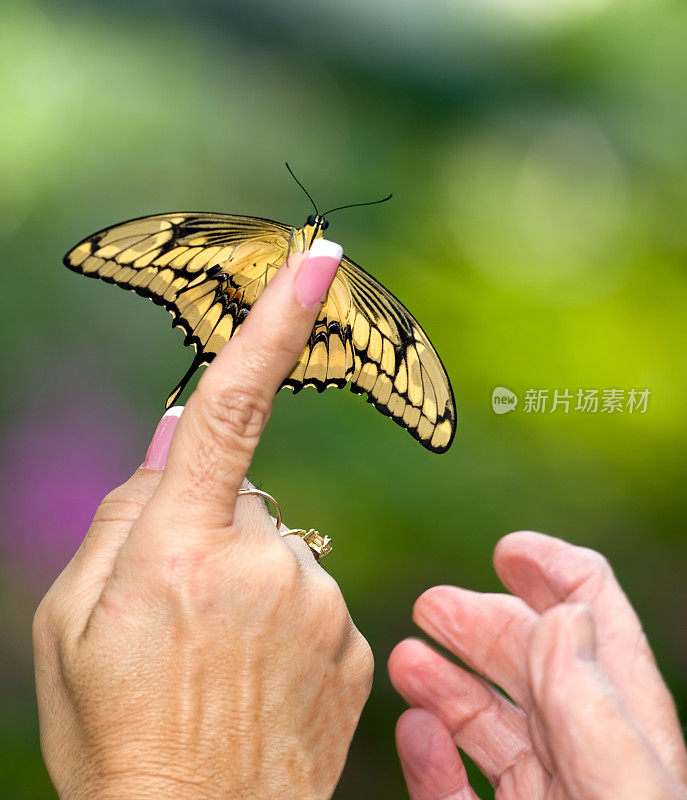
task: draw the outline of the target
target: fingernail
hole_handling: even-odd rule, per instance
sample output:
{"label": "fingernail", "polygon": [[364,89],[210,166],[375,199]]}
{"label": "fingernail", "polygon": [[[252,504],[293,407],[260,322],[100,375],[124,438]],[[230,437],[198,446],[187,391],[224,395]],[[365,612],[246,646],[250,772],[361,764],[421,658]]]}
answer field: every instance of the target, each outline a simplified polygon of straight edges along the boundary
{"label": "fingernail", "polygon": [[146,454],[145,459],[140,469],[160,470],[164,470],[172,438],[184,408],[183,406],[175,406],[166,411],[158,424]]}
{"label": "fingernail", "polygon": [[569,613],[562,632],[562,638],[565,646],[577,659],[589,661],[595,660],[595,641],[593,624],[589,609],[586,605],[580,604],[573,607]]}
{"label": "fingernail", "polygon": [[299,303],[304,307],[309,308],[323,302],[341,261],[343,250],[339,244],[319,237],[313,243],[310,249],[308,258],[301,266],[296,277],[295,286],[296,295]]}

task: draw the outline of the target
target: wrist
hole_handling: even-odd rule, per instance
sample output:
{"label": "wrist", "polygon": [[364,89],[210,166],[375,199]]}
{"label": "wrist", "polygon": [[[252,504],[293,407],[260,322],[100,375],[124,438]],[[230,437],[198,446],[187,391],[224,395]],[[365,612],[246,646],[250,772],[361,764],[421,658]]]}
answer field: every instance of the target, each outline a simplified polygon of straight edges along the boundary
{"label": "wrist", "polygon": [[150,774],[139,774],[131,776],[110,778],[89,782],[59,794],[60,800],[178,800],[182,797],[186,800],[218,800],[218,796],[213,794],[204,786],[192,781]]}

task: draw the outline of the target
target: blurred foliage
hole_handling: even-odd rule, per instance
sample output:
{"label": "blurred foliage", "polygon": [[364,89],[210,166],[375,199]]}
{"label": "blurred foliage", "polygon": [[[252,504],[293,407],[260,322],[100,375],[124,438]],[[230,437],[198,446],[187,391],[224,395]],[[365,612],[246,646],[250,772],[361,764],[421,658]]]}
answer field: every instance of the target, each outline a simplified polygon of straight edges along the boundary
{"label": "blurred foliage", "polygon": [[[39,758],[29,631],[34,606],[74,550],[100,497],[139,464],[167,393],[191,359],[163,311],[130,294],[73,275],[61,266],[61,255],[81,237],[122,219],[166,210],[227,210],[301,224],[311,209],[281,164],[287,158],[322,206],[370,199],[393,190],[392,203],[333,216],[331,235],[406,302],[431,335],[454,383],[460,426],[451,452],[436,457],[347,391],[279,396],[251,476],[279,498],[288,522],[316,526],[332,536],[337,548],[326,564],[342,585],[354,618],[377,654],[377,678],[336,798],[405,796],[393,744],[393,725],[404,705],[391,689],[383,665],[395,642],[413,632],[410,607],[421,590],[440,581],[497,590],[490,559],[495,542],[509,530],[531,527],[600,549],[609,556],[642,618],[682,712],[687,704],[687,641],[682,627],[687,555],[684,538],[687,427],[685,351],[687,208],[686,5],[679,2],[537,0],[398,3],[290,2],[60,2],[8,0],[0,29],[0,229],[3,298],[2,499],[2,701],[0,749],[3,795],[17,800],[55,797]],[[526,388],[649,388],[652,394],[647,414],[524,414],[521,405]],[[518,411],[497,417],[489,404],[493,386],[506,386],[522,397]]]}

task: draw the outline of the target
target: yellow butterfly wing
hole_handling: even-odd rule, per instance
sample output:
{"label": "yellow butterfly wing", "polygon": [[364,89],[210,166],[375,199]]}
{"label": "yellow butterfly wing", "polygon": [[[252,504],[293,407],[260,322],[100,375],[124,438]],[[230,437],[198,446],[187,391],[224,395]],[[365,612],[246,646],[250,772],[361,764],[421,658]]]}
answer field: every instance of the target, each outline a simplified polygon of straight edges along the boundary
{"label": "yellow butterfly wing", "polygon": [[356,263],[344,256],[306,349],[284,385],[297,391],[305,385],[311,385],[322,391],[330,386],[343,387],[348,381],[354,393],[367,395],[368,399],[380,412],[390,417],[427,448],[435,452],[445,452],[451,445],[456,429],[456,412],[452,389],[444,367],[429,339],[417,322],[397,298]]}
{"label": "yellow butterfly wing", "polygon": [[[231,336],[230,323],[223,318],[228,314],[234,327],[240,322],[259,295],[270,272],[269,267],[282,263],[288,247],[289,227],[258,218],[220,214],[171,213],[140,218],[111,227],[90,236],[70,251],[64,258],[65,265],[77,272],[122,286],[165,306],[187,333],[185,343],[216,353]],[[226,302],[230,293],[221,289],[230,284],[232,303]]]}
{"label": "yellow butterfly wing", "polygon": [[122,286],[166,307],[174,317],[173,326],[181,326],[186,333],[184,344],[194,346],[197,354],[189,370],[167,399],[167,408],[173,403],[200,364],[210,362],[236,331],[266,284],[286,257],[289,247],[291,228],[269,220],[237,215],[179,212],[138,218],[100,231],[88,237],[66,254],[64,264],[76,272]]}
{"label": "yellow butterfly wing", "polygon": [[[200,364],[209,363],[238,328],[259,295],[292,249],[306,247],[313,231],[309,226],[299,230],[267,219],[215,213],[168,213],[135,219],[100,231],[82,241],[65,256],[64,264],[76,272],[122,286],[166,307],[186,333],[184,343],[193,345],[197,352],[191,367],[167,399],[169,408]],[[428,338],[404,306],[376,280],[345,256],[303,354],[284,385],[298,391],[309,384],[321,391],[331,386],[342,387],[349,381],[354,393],[365,393],[376,408],[392,418],[431,451],[442,452],[449,448],[455,431],[455,407],[451,388],[443,366]]]}

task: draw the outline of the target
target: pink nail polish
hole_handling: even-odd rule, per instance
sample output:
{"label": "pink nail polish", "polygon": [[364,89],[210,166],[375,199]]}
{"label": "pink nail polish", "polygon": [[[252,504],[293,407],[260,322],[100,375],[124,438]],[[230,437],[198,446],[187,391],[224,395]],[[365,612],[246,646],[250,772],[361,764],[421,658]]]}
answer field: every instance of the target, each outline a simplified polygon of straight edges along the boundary
{"label": "pink nail polish", "polygon": [[169,409],[163,416],[158,424],[146,454],[145,460],[141,466],[142,469],[159,470],[164,470],[172,438],[180,417],[184,409],[184,406],[176,406]]}
{"label": "pink nail polish", "polygon": [[334,242],[320,238],[311,245],[308,258],[301,266],[296,278],[295,285],[296,295],[299,303],[304,307],[308,308],[320,304],[324,299],[338,269],[343,253],[341,246]]}

